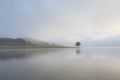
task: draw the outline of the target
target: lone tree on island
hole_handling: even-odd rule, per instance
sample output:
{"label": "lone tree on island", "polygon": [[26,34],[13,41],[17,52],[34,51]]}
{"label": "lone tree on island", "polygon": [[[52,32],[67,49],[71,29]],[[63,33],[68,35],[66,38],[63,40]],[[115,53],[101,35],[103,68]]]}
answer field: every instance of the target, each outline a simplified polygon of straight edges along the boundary
{"label": "lone tree on island", "polygon": [[81,44],[80,42],[76,42],[75,46],[79,47]]}

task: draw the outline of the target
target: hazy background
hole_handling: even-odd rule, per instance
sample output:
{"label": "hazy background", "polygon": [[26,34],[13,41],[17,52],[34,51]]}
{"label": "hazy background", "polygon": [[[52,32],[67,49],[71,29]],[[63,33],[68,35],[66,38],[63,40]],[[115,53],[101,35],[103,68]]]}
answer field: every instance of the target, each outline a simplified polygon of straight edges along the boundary
{"label": "hazy background", "polygon": [[19,37],[28,37],[39,40],[49,42],[54,42],[60,44],[73,45],[73,43],[77,41],[81,41],[83,44],[83,46],[120,46],[120,19],[120,0],[0,0],[0,37],[10,37],[14,38]]}

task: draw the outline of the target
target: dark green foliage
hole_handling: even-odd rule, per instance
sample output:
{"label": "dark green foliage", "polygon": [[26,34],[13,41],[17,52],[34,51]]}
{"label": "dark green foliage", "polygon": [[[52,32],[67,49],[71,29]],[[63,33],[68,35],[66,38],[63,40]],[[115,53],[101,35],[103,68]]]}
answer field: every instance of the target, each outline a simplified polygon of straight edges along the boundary
{"label": "dark green foliage", "polygon": [[76,42],[75,46],[79,47],[81,44],[80,42]]}
{"label": "dark green foliage", "polygon": [[5,46],[27,46],[34,45],[29,41],[27,41],[20,38],[15,39],[9,38],[0,38],[0,45]]}

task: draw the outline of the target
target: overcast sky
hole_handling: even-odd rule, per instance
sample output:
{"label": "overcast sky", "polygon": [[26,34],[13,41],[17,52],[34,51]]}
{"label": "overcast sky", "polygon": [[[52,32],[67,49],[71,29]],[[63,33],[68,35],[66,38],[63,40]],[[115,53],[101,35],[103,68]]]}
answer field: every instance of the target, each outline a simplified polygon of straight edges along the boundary
{"label": "overcast sky", "polygon": [[81,41],[86,40],[93,40],[107,38],[112,36],[116,36],[120,35],[120,0],[0,0],[0,37],[29,37],[40,40],[45,41],[56,42],[60,43],[69,42]]}

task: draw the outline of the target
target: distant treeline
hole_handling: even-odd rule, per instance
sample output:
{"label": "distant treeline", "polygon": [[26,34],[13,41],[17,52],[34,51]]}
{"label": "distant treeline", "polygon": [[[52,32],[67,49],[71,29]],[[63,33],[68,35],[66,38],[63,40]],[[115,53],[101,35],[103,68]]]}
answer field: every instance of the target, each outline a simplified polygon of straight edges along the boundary
{"label": "distant treeline", "polygon": [[32,46],[36,44],[33,44],[29,41],[24,40],[20,38],[12,39],[14,38],[0,38],[0,46]]}

